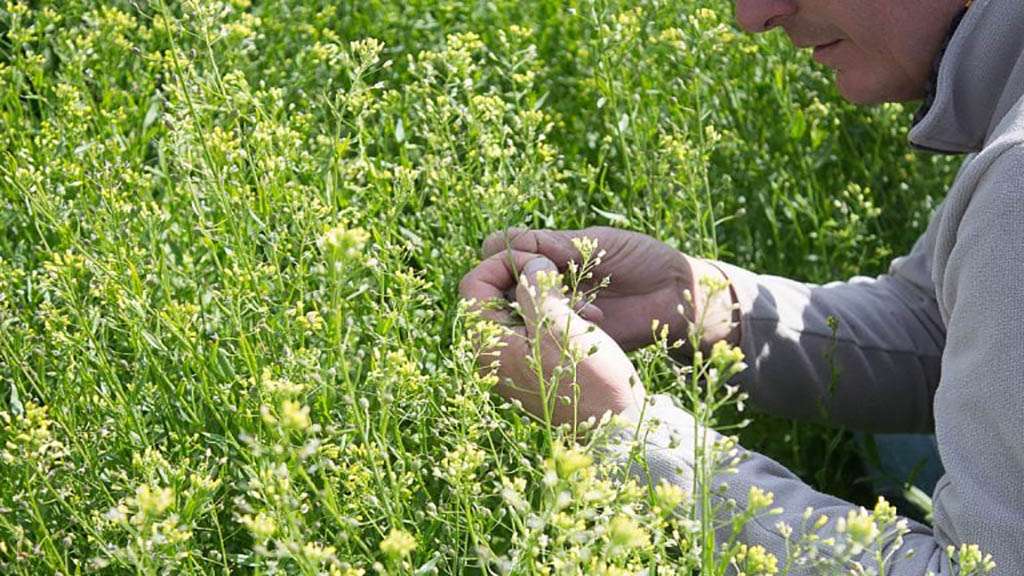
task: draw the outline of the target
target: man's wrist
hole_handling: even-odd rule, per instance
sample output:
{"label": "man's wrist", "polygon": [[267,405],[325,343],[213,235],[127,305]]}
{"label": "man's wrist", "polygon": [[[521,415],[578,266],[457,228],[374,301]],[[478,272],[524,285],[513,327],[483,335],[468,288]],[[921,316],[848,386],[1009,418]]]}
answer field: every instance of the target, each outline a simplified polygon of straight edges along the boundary
{"label": "man's wrist", "polygon": [[706,353],[716,341],[723,340],[735,346],[740,344],[740,314],[736,293],[727,275],[712,261],[683,255],[690,269],[691,283],[689,289],[689,303],[685,296],[681,298],[683,315],[686,320],[680,333],[670,335],[670,341],[683,340],[682,355],[691,358],[693,351],[691,333],[699,337],[698,347]]}

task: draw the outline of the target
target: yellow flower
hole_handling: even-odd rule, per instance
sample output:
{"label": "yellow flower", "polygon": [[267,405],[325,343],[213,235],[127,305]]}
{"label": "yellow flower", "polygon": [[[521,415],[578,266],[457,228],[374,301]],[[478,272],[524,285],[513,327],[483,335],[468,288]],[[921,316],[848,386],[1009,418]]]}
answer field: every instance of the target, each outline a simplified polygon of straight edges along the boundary
{"label": "yellow flower", "polygon": [[778,573],[777,557],[769,552],[762,545],[757,545],[750,547],[742,544],[735,558],[741,562],[744,567],[744,574],[751,576],[771,576]]}
{"label": "yellow flower", "polygon": [[336,551],[335,547],[331,546],[325,546],[316,542],[307,542],[303,547],[303,555],[312,562],[321,563],[333,557]]}
{"label": "yellow flower", "polygon": [[311,423],[309,416],[309,406],[304,406],[293,400],[283,400],[281,407],[281,423],[286,428],[302,431],[308,428]]}
{"label": "yellow flower", "polygon": [[880,531],[873,517],[864,509],[861,508],[858,510],[850,510],[845,518],[840,518],[837,523],[837,531],[841,533],[846,533],[854,545],[855,553],[859,553],[860,550],[869,546],[879,537]]}
{"label": "yellow flower", "polygon": [[[958,556],[958,562],[960,570],[963,574],[971,574],[976,573],[987,574],[991,572],[995,569],[996,565],[992,558],[991,554],[983,554],[979,546],[975,544],[961,544]],[[954,551],[953,547],[949,546],[948,552],[951,557]]]}
{"label": "yellow flower", "polygon": [[320,239],[319,244],[326,254],[335,258],[353,258],[359,255],[369,237],[368,233],[363,228],[355,228],[349,229],[339,225],[327,231]]}
{"label": "yellow flower", "polygon": [[656,506],[663,514],[668,515],[672,513],[686,498],[685,491],[677,485],[668,482],[664,479],[654,488]]}
{"label": "yellow flower", "polygon": [[646,547],[649,543],[649,537],[646,531],[642,528],[632,519],[624,514],[619,514],[610,521],[608,527],[608,537],[612,554],[626,554],[634,549]]}
{"label": "yellow flower", "polygon": [[885,498],[880,496],[873,510],[872,515],[879,524],[887,524],[895,521],[897,512],[895,507],[890,504]]}
{"label": "yellow flower", "polygon": [[774,496],[772,492],[767,492],[756,486],[751,486],[748,495],[748,510],[755,513],[771,506],[774,501]]}
{"label": "yellow flower", "polygon": [[554,450],[554,468],[558,476],[563,479],[568,479],[577,472],[590,466],[592,462],[592,458],[588,455],[574,449],[567,449],[557,446]]}
{"label": "yellow flower", "polygon": [[256,540],[260,542],[265,541],[274,535],[277,529],[276,522],[269,516],[265,513],[261,512],[254,517],[246,515],[241,518],[241,522],[250,532]]}
{"label": "yellow flower", "polygon": [[706,8],[701,8],[696,11],[696,15],[699,20],[713,22],[717,20],[717,14],[713,10]]}
{"label": "yellow flower", "polygon": [[[294,396],[301,393],[306,388],[302,384],[294,383],[285,378],[275,378],[272,371],[269,367],[265,367],[262,372],[258,380],[258,384],[267,394],[279,394],[283,396]],[[303,303],[300,302],[296,307],[301,309]]]}
{"label": "yellow flower", "polygon": [[829,519],[827,515],[823,514],[819,516],[814,525],[814,530],[818,530],[825,526]]}
{"label": "yellow flower", "polygon": [[390,558],[400,558],[408,556],[417,546],[415,538],[406,531],[399,529],[392,529],[388,535],[381,541],[379,546],[381,551]]}
{"label": "yellow flower", "polygon": [[467,479],[472,480],[475,476],[474,472],[483,462],[485,458],[485,453],[481,449],[471,442],[467,442],[458,446],[444,457],[442,461],[442,468],[447,472],[449,477],[454,480],[459,479]]}
{"label": "yellow flower", "polygon": [[155,488],[148,485],[141,485],[136,490],[136,502],[140,513],[144,516],[152,517],[159,516],[173,504],[174,498],[174,491],[169,487]]}

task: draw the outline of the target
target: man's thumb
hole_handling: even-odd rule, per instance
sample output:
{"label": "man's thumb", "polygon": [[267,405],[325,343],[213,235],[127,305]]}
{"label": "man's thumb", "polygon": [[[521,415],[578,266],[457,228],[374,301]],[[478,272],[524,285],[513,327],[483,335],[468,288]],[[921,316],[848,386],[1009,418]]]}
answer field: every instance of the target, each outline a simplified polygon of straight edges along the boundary
{"label": "man's thumb", "polygon": [[582,330],[591,324],[584,318],[591,317],[597,321],[603,316],[600,310],[594,306],[586,306],[578,313],[570,305],[569,299],[564,292],[561,276],[554,262],[545,257],[540,256],[527,262],[521,271],[516,291],[516,299],[529,331],[535,331],[541,319],[546,319],[550,327],[556,331],[565,331],[571,327],[574,333]]}
{"label": "man's thumb", "polygon": [[519,280],[516,290],[516,299],[521,312],[529,327],[534,328],[543,316],[553,321],[573,312],[568,305],[568,300],[562,292],[562,282],[556,266],[552,261],[545,257],[541,256],[528,261],[520,272]]}

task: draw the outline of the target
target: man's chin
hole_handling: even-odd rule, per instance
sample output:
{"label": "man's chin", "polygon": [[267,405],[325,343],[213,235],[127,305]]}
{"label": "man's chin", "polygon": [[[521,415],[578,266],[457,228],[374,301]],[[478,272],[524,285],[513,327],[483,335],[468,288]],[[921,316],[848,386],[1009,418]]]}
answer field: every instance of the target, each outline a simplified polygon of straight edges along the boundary
{"label": "man's chin", "polygon": [[921,99],[923,95],[921,90],[912,90],[905,86],[896,85],[896,83],[886,82],[872,75],[861,73],[855,70],[840,70],[835,70],[835,80],[838,91],[843,98],[851,103],[859,105],[874,105],[892,102],[903,102]]}
{"label": "man's chin", "polygon": [[838,91],[843,98],[851,103],[859,105],[870,105],[879,104],[887,101],[878,92],[877,86],[872,82],[866,82],[862,76],[853,71],[835,70],[835,80]]}

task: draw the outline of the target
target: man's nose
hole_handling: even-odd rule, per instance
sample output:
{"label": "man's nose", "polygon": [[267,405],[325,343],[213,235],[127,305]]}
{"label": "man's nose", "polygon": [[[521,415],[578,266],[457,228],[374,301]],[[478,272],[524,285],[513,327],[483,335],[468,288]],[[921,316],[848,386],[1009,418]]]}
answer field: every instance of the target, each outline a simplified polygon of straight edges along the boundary
{"label": "man's nose", "polygon": [[735,11],[737,21],[742,28],[748,32],[753,33],[763,32],[777,25],[781,19],[797,11],[796,0],[736,0]]}

